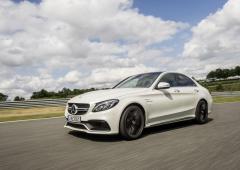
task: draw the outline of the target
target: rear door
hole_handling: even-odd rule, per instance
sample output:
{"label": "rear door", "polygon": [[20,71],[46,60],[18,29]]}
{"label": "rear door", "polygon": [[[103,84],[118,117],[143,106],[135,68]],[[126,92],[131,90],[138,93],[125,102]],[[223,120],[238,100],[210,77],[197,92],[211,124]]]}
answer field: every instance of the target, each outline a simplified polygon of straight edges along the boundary
{"label": "rear door", "polygon": [[179,117],[194,116],[195,112],[196,102],[197,104],[198,94],[199,90],[195,83],[188,77],[182,74],[176,73],[174,73],[176,78],[176,84],[177,82],[176,88],[178,89],[178,93],[181,99],[178,103],[177,106],[178,110],[176,110],[176,113]]}

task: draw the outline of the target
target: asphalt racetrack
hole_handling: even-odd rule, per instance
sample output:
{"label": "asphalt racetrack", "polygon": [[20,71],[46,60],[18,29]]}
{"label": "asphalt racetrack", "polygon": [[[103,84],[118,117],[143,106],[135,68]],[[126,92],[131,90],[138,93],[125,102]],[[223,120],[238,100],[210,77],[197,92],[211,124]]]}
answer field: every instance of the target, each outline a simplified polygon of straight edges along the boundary
{"label": "asphalt racetrack", "polygon": [[240,103],[229,103],[227,104],[215,104],[208,124],[201,125],[197,125],[190,121],[178,123],[151,128],[145,130],[142,138],[134,141],[124,141],[118,136],[99,136],[73,132],[63,128],[64,122],[64,118],[59,118],[43,120],[8,123],[0,123],[0,170],[56,170],[62,169],[67,170],[90,169],[88,170],[101,169],[105,170],[110,169],[147,169],[145,170],[155,169],[174,170],[172,169],[184,170],[209,169],[216,170],[240,170]]}

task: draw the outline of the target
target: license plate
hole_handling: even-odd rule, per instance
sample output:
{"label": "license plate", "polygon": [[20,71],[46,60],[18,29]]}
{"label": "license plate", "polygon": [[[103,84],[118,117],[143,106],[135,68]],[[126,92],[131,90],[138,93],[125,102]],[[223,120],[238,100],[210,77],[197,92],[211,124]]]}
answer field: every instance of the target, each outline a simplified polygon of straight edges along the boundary
{"label": "license plate", "polygon": [[77,115],[68,115],[68,121],[73,122],[79,122],[77,123],[81,122],[81,116]]}

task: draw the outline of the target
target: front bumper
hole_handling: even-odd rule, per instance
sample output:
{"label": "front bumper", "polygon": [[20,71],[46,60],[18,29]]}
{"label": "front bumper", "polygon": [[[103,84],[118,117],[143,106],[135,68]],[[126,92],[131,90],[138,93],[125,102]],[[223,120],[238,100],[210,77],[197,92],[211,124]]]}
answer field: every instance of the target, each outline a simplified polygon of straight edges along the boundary
{"label": "front bumper", "polygon": [[105,111],[97,112],[93,112],[89,111],[85,114],[81,115],[81,122],[77,123],[68,121],[68,117],[69,113],[68,112],[66,108],[65,113],[66,123],[64,127],[72,130],[89,133],[92,134],[118,134],[119,130],[119,122],[120,116],[118,115],[119,111],[117,107],[115,107],[113,108]]}
{"label": "front bumper", "polygon": [[93,120],[91,121],[78,123],[74,123],[67,121],[64,127],[72,130],[80,131],[88,133],[97,134],[109,134],[109,131],[111,135],[111,131],[110,127],[107,122],[100,120]]}

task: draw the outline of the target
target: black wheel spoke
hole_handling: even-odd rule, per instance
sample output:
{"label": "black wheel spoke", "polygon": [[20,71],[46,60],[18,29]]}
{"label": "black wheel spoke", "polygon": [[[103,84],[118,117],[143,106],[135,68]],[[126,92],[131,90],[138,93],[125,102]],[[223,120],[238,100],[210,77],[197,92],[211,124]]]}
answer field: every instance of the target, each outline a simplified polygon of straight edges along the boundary
{"label": "black wheel spoke", "polygon": [[129,119],[127,119],[126,122],[126,128],[130,128],[131,124],[131,120]]}
{"label": "black wheel spoke", "polygon": [[130,134],[133,135],[135,131],[135,128],[133,124],[130,129]]}
{"label": "black wheel spoke", "polygon": [[141,127],[142,123],[140,114],[142,114],[138,112],[140,111],[136,109],[133,109],[129,111],[126,117],[126,123],[125,121],[126,127],[126,129],[129,135],[133,136],[137,134],[138,134],[141,129]]}
{"label": "black wheel spoke", "polygon": [[198,115],[198,118],[200,122],[201,123],[205,123],[207,121],[208,117],[208,108],[206,103],[202,101],[199,103],[198,109],[198,113],[197,111]]}

